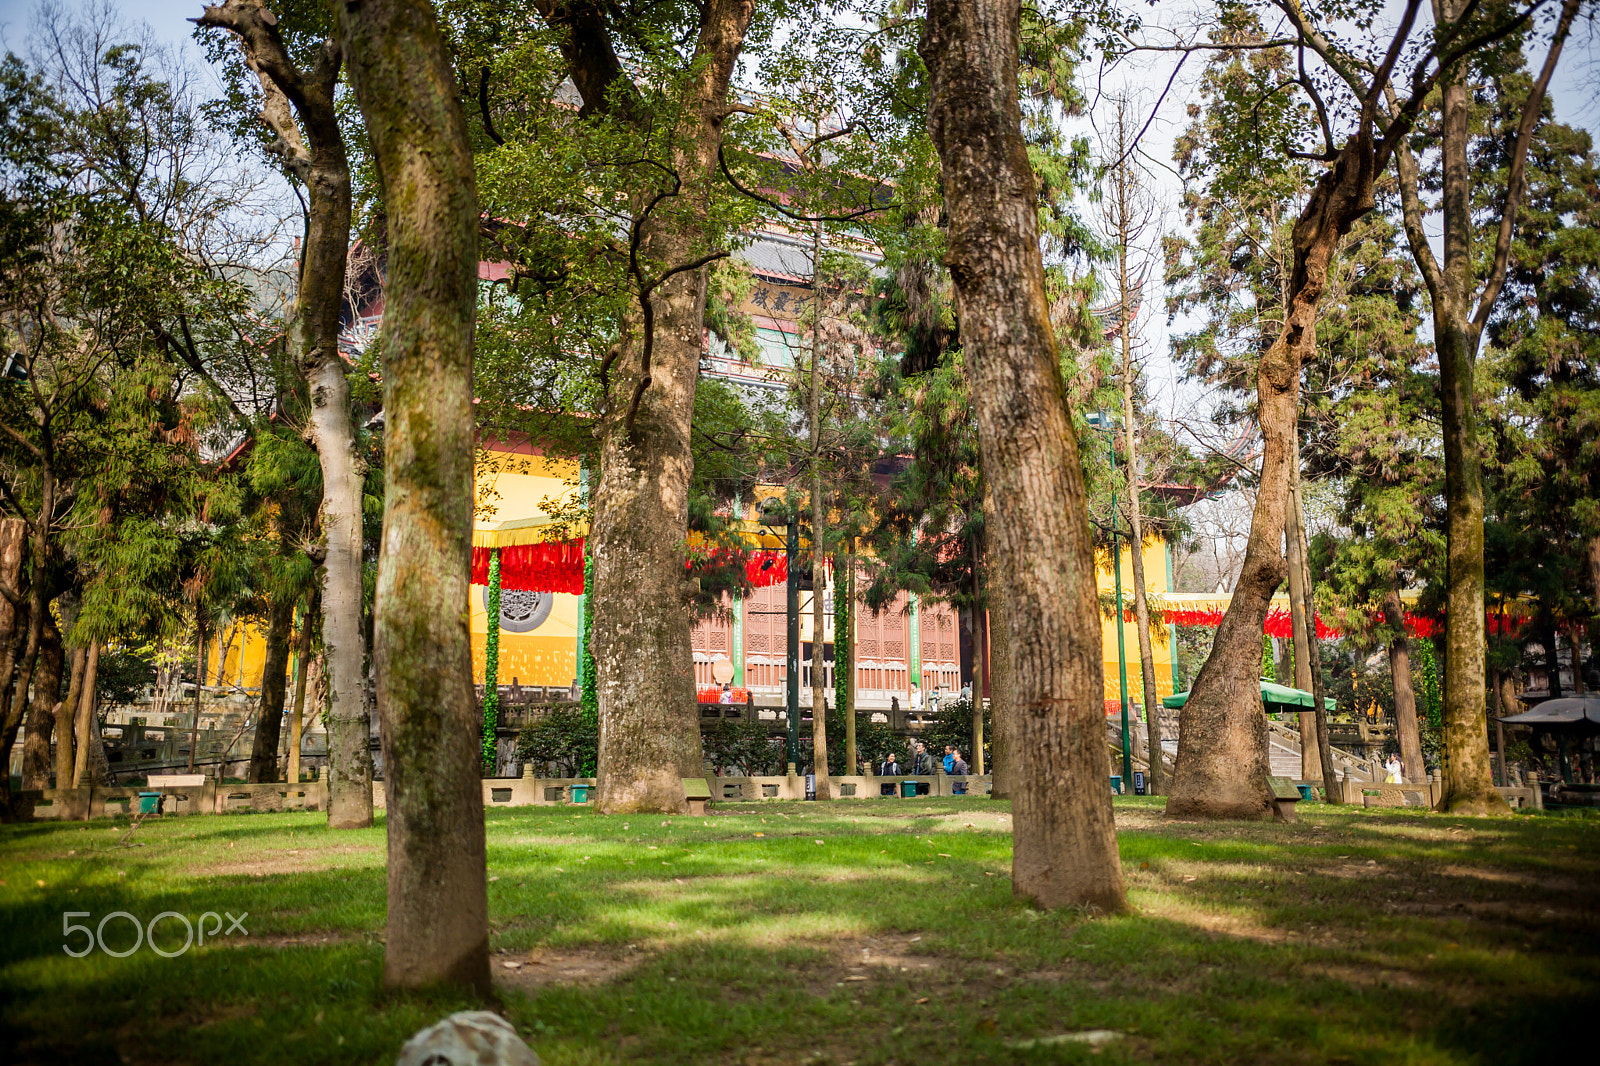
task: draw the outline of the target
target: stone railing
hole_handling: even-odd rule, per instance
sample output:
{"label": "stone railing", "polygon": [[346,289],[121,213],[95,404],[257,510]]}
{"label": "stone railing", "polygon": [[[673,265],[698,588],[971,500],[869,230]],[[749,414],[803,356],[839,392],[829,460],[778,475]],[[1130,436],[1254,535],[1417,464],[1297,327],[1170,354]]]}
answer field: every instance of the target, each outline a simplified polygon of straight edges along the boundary
{"label": "stone railing", "polygon": [[[163,783],[145,787],[101,787],[24,791],[13,794],[13,808],[20,821],[65,820],[79,821],[100,817],[140,816],[152,796],[160,814],[223,814],[242,811],[326,810],[326,781],[300,783],[226,784],[207,777],[199,783]],[[573,805],[577,789],[588,791],[583,802],[594,802],[594,778],[538,778],[528,776],[482,779],[484,808]],[[989,795],[992,783],[990,776],[939,776],[921,777],[834,777],[829,780],[835,799],[901,796],[903,782],[911,781],[926,788],[918,794],[936,797]],[[714,801],[804,800],[806,777],[772,776],[768,777],[707,777]],[[386,798],[382,781],[373,784],[374,808],[383,810]]]}

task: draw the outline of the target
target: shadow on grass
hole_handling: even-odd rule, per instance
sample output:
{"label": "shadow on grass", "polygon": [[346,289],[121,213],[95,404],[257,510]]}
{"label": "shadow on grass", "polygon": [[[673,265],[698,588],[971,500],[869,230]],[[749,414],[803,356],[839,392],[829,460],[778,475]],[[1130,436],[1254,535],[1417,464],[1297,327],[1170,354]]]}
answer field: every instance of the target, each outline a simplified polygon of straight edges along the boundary
{"label": "shadow on grass", "polygon": [[[1451,820],[1326,812],[1298,826],[1145,825],[1122,836],[1124,866],[1138,914],[1108,919],[1032,912],[1011,898],[1003,805],[971,800],[919,808],[868,801],[802,810],[755,807],[711,818],[604,818],[567,809],[489,813],[490,913],[495,949],[516,954],[596,952],[617,962],[603,983],[505,991],[506,1010],[550,1065],[597,1062],[798,1062],[814,1054],[835,1062],[1227,1061],[1489,1062],[1510,1039],[1528,1060],[1564,1048],[1600,986],[1594,928],[1542,919],[1524,927],[1498,912],[1456,912],[1454,904],[1568,900],[1569,892],[1442,871],[1481,859],[1594,883],[1594,827],[1513,821],[1463,841],[1434,838]],[[380,992],[383,852],[350,866],[253,876],[184,874],[197,865],[221,870],[250,844],[255,857],[301,849],[313,866],[381,833],[333,834],[311,815],[166,822],[140,850],[61,857],[76,842],[72,828],[0,836],[10,886],[0,890],[4,1039],[22,1062],[104,1061],[209,1063],[390,1061],[410,1032],[471,1001],[451,995],[390,997]],[[166,960],[144,948],[125,959],[63,957],[62,911],[136,914],[248,911],[250,933]],[[1094,1027],[1129,1034],[1098,1053],[1074,1044],[1012,1049],[1005,1041]],[[106,927],[114,948],[133,939],[126,922]]]}

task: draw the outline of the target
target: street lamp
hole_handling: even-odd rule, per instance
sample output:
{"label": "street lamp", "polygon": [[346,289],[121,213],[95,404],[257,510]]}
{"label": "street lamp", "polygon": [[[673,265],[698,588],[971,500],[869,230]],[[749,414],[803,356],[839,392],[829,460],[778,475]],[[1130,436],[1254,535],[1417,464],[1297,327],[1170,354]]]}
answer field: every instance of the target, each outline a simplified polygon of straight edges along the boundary
{"label": "street lamp", "polygon": [[[1117,529],[1118,495],[1113,490],[1111,506],[1111,524],[1119,672],[1123,782],[1131,787],[1132,778],[1130,740],[1130,718],[1124,626],[1124,611],[1120,570],[1120,548]],[[1106,412],[1100,411],[1089,417],[1089,424],[1095,428],[1107,433],[1113,473],[1115,469],[1114,435]]]}
{"label": "street lamp", "polygon": [[786,546],[786,622],[787,626],[786,671],[787,761],[789,775],[794,776],[798,773],[799,677],[799,581],[795,563],[798,550],[798,523],[783,505],[773,497],[762,502],[761,523],[776,534],[776,528],[787,527]]}

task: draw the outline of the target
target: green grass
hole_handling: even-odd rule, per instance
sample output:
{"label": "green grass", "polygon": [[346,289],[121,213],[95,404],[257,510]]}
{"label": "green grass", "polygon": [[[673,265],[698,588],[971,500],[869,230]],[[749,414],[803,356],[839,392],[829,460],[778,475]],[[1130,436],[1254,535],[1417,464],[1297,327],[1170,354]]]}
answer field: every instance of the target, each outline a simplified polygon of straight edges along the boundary
{"label": "green grass", "polygon": [[[1118,917],[1034,912],[1011,898],[1009,806],[981,799],[739,805],[704,818],[611,817],[565,808],[489,811],[490,915],[500,1007],[548,1063],[958,1063],[1113,1062],[1446,1064],[1590,1061],[1600,1004],[1600,819],[1540,814],[1483,822],[1411,812],[1310,808],[1296,826],[1164,823],[1157,800],[1117,800],[1121,852],[1134,914]],[[389,996],[380,990],[384,895],[383,830],[331,833],[316,813],[208,817],[0,827],[0,1045],[9,1063],[105,1062],[222,1064],[390,1062],[411,1032],[473,1001],[453,994]],[[170,960],[144,946],[126,958],[65,956],[62,912],[90,912],[90,924],[119,909],[147,921],[158,913],[247,912],[248,937],[217,938]],[[1126,1034],[1106,1045],[1016,1042],[1095,1028]],[[119,917],[104,929],[112,949],[132,943],[132,927]],[[159,928],[168,951],[184,941],[179,922]]]}

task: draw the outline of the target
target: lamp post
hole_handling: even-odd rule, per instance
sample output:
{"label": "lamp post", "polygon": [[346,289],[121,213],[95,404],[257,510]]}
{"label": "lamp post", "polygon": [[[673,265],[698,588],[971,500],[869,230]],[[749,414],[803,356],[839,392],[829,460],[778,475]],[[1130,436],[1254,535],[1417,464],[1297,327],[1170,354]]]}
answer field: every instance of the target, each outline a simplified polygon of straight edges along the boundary
{"label": "lamp post", "polygon": [[[1123,781],[1131,787],[1132,777],[1130,741],[1130,718],[1124,626],[1124,610],[1120,572],[1120,546],[1117,527],[1118,511],[1118,495],[1113,491],[1111,506],[1111,525],[1119,672],[1120,714]],[[1114,437],[1105,411],[1099,411],[1095,423],[1097,428],[1107,433],[1113,473],[1115,469]]]}
{"label": "lamp post", "polygon": [[799,585],[795,562],[798,551],[798,522],[777,500],[769,499],[762,504],[762,523],[775,533],[777,527],[786,527],[786,672],[787,772],[791,777],[798,773],[799,679]]}

